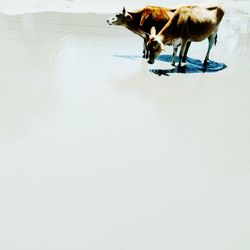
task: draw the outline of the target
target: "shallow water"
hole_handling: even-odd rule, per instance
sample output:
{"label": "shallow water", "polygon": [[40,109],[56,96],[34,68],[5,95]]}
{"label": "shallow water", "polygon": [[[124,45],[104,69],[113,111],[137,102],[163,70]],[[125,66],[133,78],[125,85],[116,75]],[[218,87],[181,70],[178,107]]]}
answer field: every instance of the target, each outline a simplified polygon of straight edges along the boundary
{"label": "shallow water", "polygon": [[[227,67],[213,73],[205,72],[170,73],[159,77],[151,71],[171,69],[169,62],[159,60],[151,67],[141,58],[142,40],[123,28],[106,25],[106,15],[86,14],[41,13],[16,16],[0,15],[0,112],[1,116],[0,131],[0,247],[5,250],[38,249],[139,250],[165,249],[220,250],[249,249],[250,202],[248,197],[250,189],[250,149],[249,55],[249,15],[243,14],[225,16],[219,33],[218,44],[211,52],[211,59],[216,63],[224,63]],[[205,42],[191,45],[189,56],[192,60],[202,60],[207,46]]]}

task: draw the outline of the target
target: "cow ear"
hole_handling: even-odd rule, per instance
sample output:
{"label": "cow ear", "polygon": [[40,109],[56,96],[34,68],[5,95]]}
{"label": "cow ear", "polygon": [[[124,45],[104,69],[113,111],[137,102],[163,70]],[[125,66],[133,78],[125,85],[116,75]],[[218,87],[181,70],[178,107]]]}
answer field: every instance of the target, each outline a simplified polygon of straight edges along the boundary
{"label": "cow ear", "polygon": [[122,12],[124,15],[126,13],[126,9],[124,5]]}
{"label": "cow ear", "polygon": [[150,33],[152,36],[156,36],[156,28],[153,26],[150,31]]}

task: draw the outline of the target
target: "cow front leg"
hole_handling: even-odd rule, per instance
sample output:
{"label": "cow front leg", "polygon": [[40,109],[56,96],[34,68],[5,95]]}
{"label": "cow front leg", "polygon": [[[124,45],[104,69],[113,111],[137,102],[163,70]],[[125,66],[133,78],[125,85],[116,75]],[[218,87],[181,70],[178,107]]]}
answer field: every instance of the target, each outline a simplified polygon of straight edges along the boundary
{"label": "cow front leg", "polygon": [[149,39],[148,35],[147,34],[145,38],[143,38],[143,58],[144,58],[148,59],[149,55],[149,52],[147,48],[147,43]]}
{"label": "cow front leg", "polygon": [[173,45],[173,49],[172,60],[171,65],[174,66],[175,66],[175,60],[178,48],[178,45]]}
{"label": "cow front leg", "polygon": [[143,58],[146,58],[146,50],[145,39],[143,42]]}

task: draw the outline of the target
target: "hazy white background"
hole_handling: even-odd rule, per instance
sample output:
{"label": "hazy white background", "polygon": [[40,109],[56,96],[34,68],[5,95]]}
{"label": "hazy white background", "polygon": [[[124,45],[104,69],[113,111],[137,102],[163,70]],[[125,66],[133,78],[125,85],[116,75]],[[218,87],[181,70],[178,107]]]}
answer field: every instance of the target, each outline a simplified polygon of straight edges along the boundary
{"label": "hazy white background", "polygon": [[[106,20],[110,15],[88,15],[81,12],[115,12],[125,5],[132,9],[149,4],[178,4],[182,1],[102,1],[98,0],[78,1],[42,1],[0,0],[0,10],[5,13],[14,14],[45,11],[76,12],[81,14],[45,13],[14,15],[0,14],[0,250],[250,250],[250,89],[249,81],[250,36],[249,1],[226,1],[227,12],[219,30],[218,45],[211,50],[211,59],[226,64],[226,69],[215,73],[175,74],[160,77],[150,72],[150,68],[169,68],[169,63],[164,62],[149,66],[141,57],[142,40],[126,29],[106,25]],[[207,45],[207,41],[191,45],[190,57],[203,59]]]}

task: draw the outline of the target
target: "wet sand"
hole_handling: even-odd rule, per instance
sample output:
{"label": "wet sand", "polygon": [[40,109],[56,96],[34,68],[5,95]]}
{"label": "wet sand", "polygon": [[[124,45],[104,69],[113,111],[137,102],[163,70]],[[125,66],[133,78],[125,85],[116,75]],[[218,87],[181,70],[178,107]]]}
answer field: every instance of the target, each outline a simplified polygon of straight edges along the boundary
{"label": "wet sand", "polygon": [[77,249],[100,250],[161,250],[165,249],[178,250],[188,249],[197,250],[247,250],[250,246],[250,202],[249,198],[250,186],[250,79],[249,75],[250,39],[250,16],[242,12],[233,12],[225,16],[218,33],[218,45],[211,50],[211,63],[204,74],[199,66],[205,55],[207,41],[191,45],[186,73],[175,73],[169,62],[169,57],[164,53],[154,65],[149,65],[141,58],[142,40],[125,29],[107,25],[106,20],[110,15],[55,13],[51,12],[10,16],[0,13],[0,118],[0,248],[5,250],[36,249],[70,250]]}

